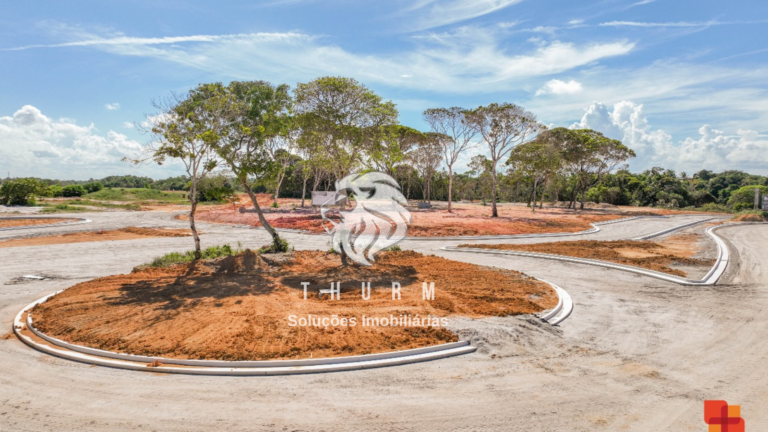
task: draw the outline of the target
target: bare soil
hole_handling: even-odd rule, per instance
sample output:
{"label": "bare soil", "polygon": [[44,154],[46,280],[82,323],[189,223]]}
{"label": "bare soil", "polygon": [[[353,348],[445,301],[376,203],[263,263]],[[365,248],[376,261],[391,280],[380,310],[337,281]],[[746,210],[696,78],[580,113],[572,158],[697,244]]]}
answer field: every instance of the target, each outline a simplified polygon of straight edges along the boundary
{"label": "bare soil", "polygon": [[[558,296],[549,285],[517,272],[457,262],[409,251],[381,252],[374,267],[340,267],[340,257],[334,253],[314,251],[295,252],[289,255],[258,255],[247,251],[235,257],[164,268],[137,268],[130,274],[105,277],[76,285],[31,311],[37,328],[50,335],[74,343],[112,351],[177,358],[243,360],[314,358],[375,353],[433,345],[458,340],[454,334],[441,326],[363,326],[362,317],[443,317],[461,315],[470,317],[503,316],[540,312],[556,305]],[[289,316],[356,318],[357,326],[289,326]],[[317,290],[329,288],[332,281],[340,281],[342,286],[341,300],[332,300]],[[422,282],[435,282],[435,301],[422,300]],[[371,299],[366,301],[361,298],[360,281],[371,281]],[[391,281],[401,282],[401,300],[392,300]],[[306,301],[301,282],[310,282]]]}
{"label": "bare soil", "polygon": [[[545,208],[533,212],[525,206],[500,205],[499,209],[500,217],[490,218],[491,207],[468,203],[454,203],[451,214],[440,204],[436,203],[432,209],[424,209],[410,208],[413,223],[408,233],[409,236],[422,237],[469,236],[476,235],[505,235],[562,232],[577,232],[589,229],[592,223],[619,219],[628,215],[636,216],[639,212],[603,211],[578,211],[556,208]],[[276,209],[268,207],[272,201],[267,194],[259,194],[257,198],[269,222],[277,228],[294,229],[314,233],[324,233],[323,222],[318,209],[308,206],[303,208],[299,206],[301,200],[291,199],[279,200],[280,207]],[[198,211],[196,218],[202,221],[243,225],[260,226],[257,215],[250,211],[240,213],[239,206],[251,210],[250,201],[242,197],[239,205],[230,205],[212,206]],[[185,220],[188,216],[182,215],[176,218]],[[646,209],[647,214],[657,214]]]}
{"label": "bare soil", "polygon": [[43,225],[68,222],[74,221],[74,219],[46,218],[30,218],[28,219],[14,219],[0,220],[0,228],[5,228],[25,226]]}
{"label": "bare soil", "polygon": [[129,240],[151,237],[183,237],[191,235],[189,229],[162,229],[148,228],[129,227],[121,229],[106,231],[102,230],[98,231],[80,232],[51,236],[47,236],[28,238],[23,238],[0,241],[0,248],[34,246],[89,242]]}
{"label": "bare soil", "polygon": [[521,251],[552,254],[581,258],[600,260],[639,267],[683,277],[687,276],[686,272],[673,266],[677,265],[711,267],[715,260],[692,258],[697,254],[699,235],[691,233],[687,233],[671,237],[661,242],[624,240],[612,241],[576,241],[532,244],[463,244],[458,247]]}

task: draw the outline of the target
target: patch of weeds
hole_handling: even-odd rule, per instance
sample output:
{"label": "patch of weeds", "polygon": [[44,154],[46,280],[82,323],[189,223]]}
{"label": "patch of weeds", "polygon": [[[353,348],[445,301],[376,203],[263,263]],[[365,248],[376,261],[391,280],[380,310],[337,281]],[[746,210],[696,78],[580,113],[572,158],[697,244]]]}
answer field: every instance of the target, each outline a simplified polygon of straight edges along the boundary
{"label": "patch of weeds", "polygon": [[40,212],[46,214],[62,212],[80,212],[89,211],[89,209],[83,207],[77,206],[73,206],[66,204],[58,204],[54,206],[42,209]]}
{"label": "patch of weeds", "polygon": [[[177,264],[189,263],[195,260],[195,251],[188,251],[184,253],[174,252],[156,258],[151,262],[139,267],[140,268],[148,267],[153,268],[159,268],[166,267]],[[214,246],[201,250],[201,259],[213,259],[226,257],[236,255],[243,251],[240,249],[234,249],[229,244]]]}
{"label": "patch of weeds", "polygon": [[262,246],[257,252],[261,254],[276,253],[283,253],[293,249],[286,240],[279,236],[276,236],[273,240],[273,242],[269,245]]}
{"label": "patch of weeds", "polygon": [[390,247],[384,249],[384,251],[402,251],[402,249],[400,245],[394,245]]}

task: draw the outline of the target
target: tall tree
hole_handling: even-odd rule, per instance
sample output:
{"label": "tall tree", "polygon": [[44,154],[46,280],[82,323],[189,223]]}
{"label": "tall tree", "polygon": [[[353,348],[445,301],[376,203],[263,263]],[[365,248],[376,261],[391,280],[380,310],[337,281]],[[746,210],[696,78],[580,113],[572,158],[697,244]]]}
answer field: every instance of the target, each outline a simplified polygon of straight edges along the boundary
{"label": "tall tree", "polygon": [[411,151],[409,155],[414,166],[418,171],[424,181],[423,192],[423,197],[424,201],[431,202],[431,188],[434,175],[440,165],[441,144],[440,140],[450,140],[451,138],[445,135],[436,133],[426,133],[426,139],[421,141],[418,146]]}
{"label": "tall tree", "polygon": [[418,130],[406,126],[398,125],[387,125],[385,126],[380,126],[377,131],[370,131],[367,135],[367,142],[366,146],[368,158],[368,165],[373,169],[394,176],[395,172],[395,167],[404,161],[410,151],[420,145],[427,137]]}
{"label": "tall tree", "polygon": [[575,202],[578,196],[581,195],[581,202],[580,209],[584,209],[587,190],[599,182],[603,176],[617,168],[627,160],[635,156],[635,152],[624,145],[618,140],[614,140],[606,137],[600,133],[590,129],[573,130],[564,128],[558,128],[550,130],[546,138],[561,145],[565,170],[575,177],[576,183],[572,195],[570,207],[575,208]]}
{"label": "tall tree", "polygon": [[250,198],[261,224],[273,239],[273,250],[278,251],[284,249],[285,244],[265,217],[252,188],[249,183],[249,176],[266,177],[274,173],[275,165],[266,148],[266,141],[285,134],[290,124],[289,110],[292,102],[289,91],[289,86],[284,84],[276,86],[264,81],[234,82],[225,88],[219,84],[215,85],[217,94],[215,108],[227,119],[224,130],[214,148],[217,153],[230,169]]}
{"label": "tall tree", "polygon": [[370,134],[378,134],[381,126],[396,124],[398,113],[393,103],[383,101],[381,97],[354,79],[341,77],[323,77],[306,84],[299,84],[295,90],[296,110],[302,131],[302,145],[319,145],[327,155],[325,159],[331,162],[329,169],[337,180],[351,173],[362,164],[366,149],[366,144],[374,142]]}
{"label": "tall tree", "polygon": [[499,160],[508,156],[514,147],[524,142],[545,127],[536,120],[535,115],[516,105],[505,103],[501,104],[493,103],[486,106],[481,106],[466,114],[467,121],[482,138],[488,147],[492,166],[491,176],[493,185],[492,190],[492,217],[498,217],[497,202],[497,167]]}
{"label": "tall tree", "polygon": [[541,203],[538,207],[543,208],[544,194],[551,178],[561,170],[563,165],[562,156],[562,149],[558,146],[556,141],[547,139],[548,131],[544,131],[538,135],[536,139],[520,145],[514,148],[507,163],[517,173],[531,178],[533,183],[532,194],[531,192],[532,209],[535,213],[537,190],[539,185],[543,185],[541,197]]}
{"label": "tall tree", "polygon": [[201,244],[195,221],[196,210],[199,202],[198,184],[218,166],[217,155],[213,148],[218,140],[222,129],[222,118],[216,115],[209,88],[201,86],[192,90],[185,96],[172,95],[164,101],[153,104],[160,112],[147,118],[148,130],[154,138],[145,149],[145,153],[137,159],[124,159],[137,164],[150,159],[161,165],[169,158],[181,161],[190,180],[190,190],[187,195],[190,202],[189,222],[195,245],[195,256],[198,260],[201,256]]}
{"label": "tall tree", "polygon": [[424,111],[423,116],[424,121],[429,125],[433,132],[439,133],[447,136],[451,138],[450,140],[440,140],[442,152],[442,156],[448,170],[449,181],[448,188],[448,212],[452,212],[453,171],[453,167],[460,155],[472,146],[472,140],[477,133],[477,131],[467,119],[467,110],[459,107],[446,108],[428,109]]}

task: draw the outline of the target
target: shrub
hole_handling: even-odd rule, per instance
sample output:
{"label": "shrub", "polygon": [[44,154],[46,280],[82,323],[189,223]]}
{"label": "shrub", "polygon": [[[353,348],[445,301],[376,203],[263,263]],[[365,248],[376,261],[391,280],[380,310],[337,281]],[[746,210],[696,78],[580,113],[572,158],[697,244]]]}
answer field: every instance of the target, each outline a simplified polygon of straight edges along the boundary
{"label": "shrub", "polygon": [[754,205],[755,188],[760,189],[760,193],[764,195],[768,194],[768,186],[751,185],[742,187],[732,193],[728,201],[728,205],[736,211],[753,209]]}
{"label": "shrub", "polygon": [[62,187],[58,185],[53,185],[49,187],[49,195],[52,197],[62,197],[63,195],[63,187]]}
{"label": "shrub", "polygon": [[730,213],[732,211],[723,205],[715,203],[708,203],[703,205],[697,210],[707,212],[726,213]]}
{"label": "shrub", "polygon": [[92,193],[97,192],[103,189],[104,187],[102,183],[97,181],[98,182],[92,182],[84,184],[83,187],[87,192],[88,193]]}
{"label": "shrub", "polygon": [[48,188],[38,180],[30,178],[21,178],[23,179],[9,180],[5,182],[0,187],[0,204],[7,205],[35,205],[34,196],[41,196],[48,193]]}
{"label": "shrub", "polygon": [[[148,264],[144,265],[147,267],[157,268],[170,266],[175,264],[188,263],[195,260],[195,251],[189,251],[184,253],[174,252],[158,257]],[[236,255],[242,251],[239,249],[232,249],[229,244],[218,246],[214,246],[201,250],[201,259],[213,259]]]}
{"label": "shrub", "polygon": [[68,185],[64,187],[62,192],[64,197],[80,197],[86,194],[86,190],[83,186],[79,185]]}
{"label": "shrub", "polygon": [[262,247],[257,252],[263,254],[272,253],[278,253],[287,252],[290,247],[288,241],[277,235],[273,240],[273,241],[270,245],[266,245]]}

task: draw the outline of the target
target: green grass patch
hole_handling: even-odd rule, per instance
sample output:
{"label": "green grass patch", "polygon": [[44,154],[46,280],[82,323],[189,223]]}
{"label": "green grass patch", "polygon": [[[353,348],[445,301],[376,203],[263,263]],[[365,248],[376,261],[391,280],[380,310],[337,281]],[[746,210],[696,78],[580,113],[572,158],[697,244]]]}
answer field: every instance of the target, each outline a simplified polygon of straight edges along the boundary
{"label": "green grass patch", "polygon": [[83,197],[89,200],[116,201],[128,202],[149,201],[154,204],[160,203],[179,204],[187,204],[186,192],[182,191],[161,191],[152,189],[140,188],[106,188],[99,191],[88,194]]}
{"label": "green grass patch", "polygon": [[69,201],[69,203],[77,205],[84,205],[97,207],[117,209],[130,210],[140,210],[141,208],[140,204],[134,203],[120,204],[106,203],[98,201],[78,199]]}
{"label": "green grass patch", "polygon": [[[195,255],[194,250],[182,253],[178,252],[173,252],[156,258],[151,262],[140,267],[162,268],[177,264],[188,263],[195,260]],[[239,247],[234,249],[228,244],[223,245],[213,246],[202,250],[202,259],[213,259],[236,255],[244,250]]]}
{"label": "green grass patch", "polygon": [[45,208],[40,211],[40,213],[49,214],[54,213],[75,212],[79,212],[94,211],[84,207],[68,205],[69,204],[57,204],[57,205],[50,207]]}

